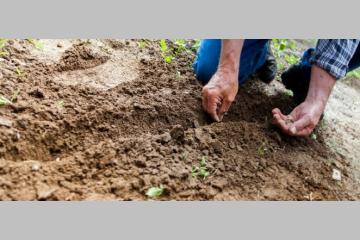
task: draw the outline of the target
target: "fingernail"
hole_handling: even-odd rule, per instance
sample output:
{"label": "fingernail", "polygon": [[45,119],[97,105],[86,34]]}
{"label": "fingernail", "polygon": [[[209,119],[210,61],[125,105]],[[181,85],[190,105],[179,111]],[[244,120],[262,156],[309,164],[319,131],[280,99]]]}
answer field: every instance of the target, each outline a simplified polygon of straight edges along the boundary
{"label": "fingernail", "polygon": [[290,131],[292,134],[296,134],[297,131],[295,126],[294,126],[290,128]]}

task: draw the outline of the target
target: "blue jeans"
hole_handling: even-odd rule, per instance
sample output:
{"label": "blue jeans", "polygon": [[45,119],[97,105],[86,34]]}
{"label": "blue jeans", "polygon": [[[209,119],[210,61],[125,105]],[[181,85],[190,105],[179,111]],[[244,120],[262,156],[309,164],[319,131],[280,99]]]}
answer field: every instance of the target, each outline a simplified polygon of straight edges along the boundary
{"label": "blue jeans", "polygon": [[[204,84],[208,82],[217,69],[220,57],[221,47],[221,39],[206,39],[202,40],[197,54],[197,57],[193,65],[194,71],[198,79]],[[241,54],[240,61],[240,69],[238,79],[240,84],[245,83],[247,79],[261,67],[265,62],[268,49],[269,41],[267,40],[262,40],[248,39],[250,40],[245,40]]]}
{"label": "blue jeans", "polygon": [[[246,39],[240,57],[240,69],[238,79],[240,84],[242,84],[263,65],[266,59],[269,43],[269,41],[264,39]],[[201,41],[201,44],[198,51],[196,60],[192,66],[197,77],[203,84],[207,83],[215,72],[216,72],[219,61],[221,49],[221,39],[206,39]],[[310,80],[311,69],[311,65],[309,61],[312,53],[315,49],[311,48],[305,51],[299,63],[304,66],[304,71],[306,71],[306,75]],[[349,64],[349,72],[360,66],[360,44]]]}

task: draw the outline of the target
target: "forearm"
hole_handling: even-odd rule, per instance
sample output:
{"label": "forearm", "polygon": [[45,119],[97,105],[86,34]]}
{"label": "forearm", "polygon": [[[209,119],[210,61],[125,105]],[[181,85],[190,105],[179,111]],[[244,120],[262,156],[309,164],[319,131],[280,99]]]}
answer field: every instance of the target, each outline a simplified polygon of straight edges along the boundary
{"label": "forearm", "polygon": [[308,92],[307,97],[305,101],[321,103],[325,107],[326,104],[333,88],[336,82],[336,79],[326,71],[323,69],[315,65],[312,66],[311,74],[311,78]]}
{"label": "forearm", "polygon": [[222,71],[226,71],[238,75],[240,62],[240,56],[244,41],[243,39],[224,39],[222,41],[221,54],[219,63],[218,70]]}

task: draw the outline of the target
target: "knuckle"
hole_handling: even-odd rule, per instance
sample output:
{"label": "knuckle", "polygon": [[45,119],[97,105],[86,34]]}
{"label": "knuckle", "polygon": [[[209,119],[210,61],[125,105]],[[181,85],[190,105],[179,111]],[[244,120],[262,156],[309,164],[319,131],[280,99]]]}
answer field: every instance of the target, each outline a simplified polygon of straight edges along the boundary
{"label": "knuckle", "polygon": [[234,97],[228,96],[224,99],[228,102],[231,103],[234,101]]}
{"label": "knuckle", "polygon": [[209,89],[206,87],[205,86],[202,90],[202,94],[205,95],[209,92]]}
{"label": "knuckle", "polygon": [[316,120],[312,118],[311,117],[310,122],[311,127],[314,127],[316,124]]}

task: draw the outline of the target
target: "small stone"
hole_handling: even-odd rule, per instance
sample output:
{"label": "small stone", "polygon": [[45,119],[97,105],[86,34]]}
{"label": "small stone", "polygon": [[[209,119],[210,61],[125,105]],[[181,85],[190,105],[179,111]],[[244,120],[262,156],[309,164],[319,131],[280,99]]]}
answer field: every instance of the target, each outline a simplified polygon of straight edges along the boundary
{"label": "small stone", "polygon": [[36,163],[32,165],[31,170],[34,171],[38,171],[40,168],[40,164]]}
{"label": "small stone", "polygon": [[211,184],[212,186],[221,190],[225,187],[228,183],[226,179],[217,179],[213,180]]}
{"label": "small stone", "polygon": [[211,147],[213,148],[214,152],[218,154],[222,154],[223,151],[221,143],[219,141],[215,141],[211,143]]}
{"label": "small stone", "polygon": [[148,109],[148,107],[139,103],[134,103],[133,106],[136,110],[137,109],[143,110]]}
{"label": "small stone", "polygon": [[53,187],[53,188],[45,186],[40,186],[42,187],[38,187],[37,192],[37,199],[41,200],[45,200],[48,199],[56,192],[57,188]]}
{"label": "small stone", "polygon": [[0,118],[0,125],[8,127],[11,127],[13,122],[11,120],[1,117]]}
{"label": "small stone", "polygon": [[209,151],[207,149],[203,149],[205,150],[202,150],[203,155],[208,156],[209,155]]}
{"label": "small stone", "polygon": [[144,159],[138,158],[140,159],[136,159],[134,162],[134,164],[138,167],[142,168],[146,167],[146,161]]}
{"label": "small stone", "polygon": [[35,89],[29,92],[29,95],[34,97],[36,98],[43,99],[45,96],[42,90],[38,88]]}
{"label": "small stone", "polygon": [[196,120],[194,120],[193,123],[194,128],[199,128],[200,126],[199,122]]}
{"label": "small stone", "polygon": [[230,141],[229,143],[229,147],[230,149],[234,149],[236,147],[234,143],[235,142]]}
{"label": "small stone", "polygon": [[182,126],[180,125],[175,125],[170,132],[171,137],[174,139],[179,140],[183,140],[184,138],[184,130]]}
{"label": "small stone", "polygon": [[243,148],[239,145],[236,146],[236,147],[238,151],[243,151]]}
{"label": "small stone", "polygon": [[171,141],[172,137],[171,137],[170,133],[167,132],[158,136],[160,138],[158,138],[161,143],[166,143],[170,141]]}
{"label": "small stone", "polygon": [[341,172],[337,169],[333,169],[332,177],[334,180],[341,181]]}

